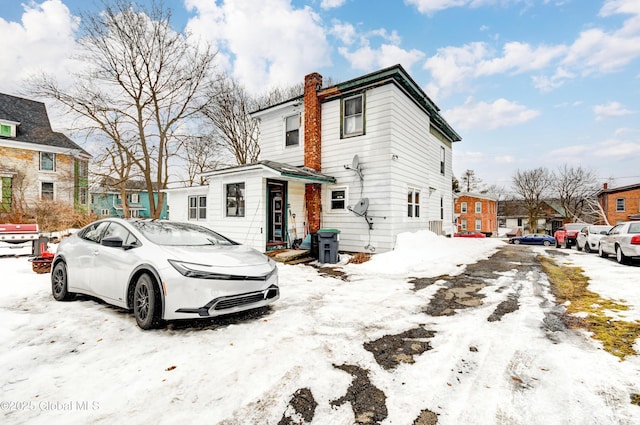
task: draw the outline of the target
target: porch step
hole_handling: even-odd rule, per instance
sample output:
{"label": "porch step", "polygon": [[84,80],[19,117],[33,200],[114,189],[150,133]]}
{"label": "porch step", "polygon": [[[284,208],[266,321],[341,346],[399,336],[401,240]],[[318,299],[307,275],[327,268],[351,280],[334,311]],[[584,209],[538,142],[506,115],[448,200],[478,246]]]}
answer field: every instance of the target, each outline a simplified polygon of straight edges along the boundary
{"label": "porch step", "polygon": [[266,253],[276,261],[287,264],[298,264],[313,261],[314,259],[310,254],[310,250],[301,250],[283,249],[285,250],[271,251]]}

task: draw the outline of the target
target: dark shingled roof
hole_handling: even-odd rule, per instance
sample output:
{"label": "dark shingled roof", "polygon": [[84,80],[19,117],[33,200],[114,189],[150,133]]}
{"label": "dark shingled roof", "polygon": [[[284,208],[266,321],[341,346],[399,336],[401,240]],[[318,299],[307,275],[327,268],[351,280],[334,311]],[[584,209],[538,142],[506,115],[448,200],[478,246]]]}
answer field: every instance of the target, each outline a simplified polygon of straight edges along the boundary
{"label": "dark shingled roof", "polygon": [[77,150],[87,155],[88,153],[65,135],[52,130],[46,108],[44,103],[14,96],[6,94],[0,93],[0,119],[3,119],[20,123],[16,129],[16,137],[14,138],[0,136],[0,139],[4,139],[31,144],[35,144]]}

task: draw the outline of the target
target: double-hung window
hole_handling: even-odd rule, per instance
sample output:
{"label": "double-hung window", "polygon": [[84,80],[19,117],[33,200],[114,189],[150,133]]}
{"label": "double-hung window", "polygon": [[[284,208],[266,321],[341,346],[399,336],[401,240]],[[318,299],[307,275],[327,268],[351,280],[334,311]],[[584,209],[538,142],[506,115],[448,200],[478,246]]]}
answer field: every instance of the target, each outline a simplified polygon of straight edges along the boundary
{"label": "double-hung window", "polygon": [[616,201],[616,211],[619,212],[623,212],[626,210],[625,199],[626,198],[617,198]]}
{"label": "double-hung window", "polygon": [[482,223],[481,219],[476,219],[475,222],[475,230],[477,231],[481,231],[482,229]]}
{"label": "double-hung window", "polygon": [[475,212],[479,214],[482,213],[482,202],[475,202]]}
{"label": "double-hung window", "polygon": [[462,214],[466,214],[467,212],[467,202],[461,202],[461,212]]}
{"label": "double-hung window", "polygon": [[206,220],[206,196],[189,196],[188,203],[189,201],[189,220]]}
{"label": "double-hung window", "polygon": [[346,188],[336,188],[331,191],[331,211],[341,211],[346,210]]}
{"label": "double-hung window", "polygon": [[41,200],[46,200],[53,201],[54,197],[54,183],[52,182],[42,182],[41,185]]}
{"label": "double-hung window", "polygon": [[43,171],[55,171],[55,153],[45,152],[40,152],[40,170]]}
{"label": "double-hung window", "polygon": [[420,194],[419,190],[415,189],[409,188],[407,194],[408,192],[407,201],[407,207],[408,217],[419,218],[420,216]]}
{"label": "double-hung window", "polygon": [[440,154],[440,172],[443,176],[445,173],[445,163],[446,155],[445,148],[443,147],[441,147]]}
{"label": "double-hung window", "polygon": [[343,113],[343,120],[342,127],[343,137],[355,136],[364,134],[364,96],[361,94],[343,99],[342,111]]}
{"label": "double-hung window", "polygon": [[285,118],[285,147],[294,146],[298,146],[299,144],[300,115],[296,114]]}
{"label": "double-hung window", "polygon": [[226,217],[245,217],[245,183],[233,183],[226,185]]}
{"label": "double-hung window", "polygon": [[461,219],[461,230],[467,230],[467,220],[465,219]]}

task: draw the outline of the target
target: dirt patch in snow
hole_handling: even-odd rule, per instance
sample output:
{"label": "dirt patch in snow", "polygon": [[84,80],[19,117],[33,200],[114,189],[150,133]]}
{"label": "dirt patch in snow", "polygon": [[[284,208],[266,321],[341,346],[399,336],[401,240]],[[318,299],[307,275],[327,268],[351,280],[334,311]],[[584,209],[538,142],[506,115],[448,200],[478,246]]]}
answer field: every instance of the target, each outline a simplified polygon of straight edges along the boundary
{"label": "dirt patch in snow", "polygon": [[310,388],[301,388],[294,393],[290,401],[287,409],[278,423],[278,425],[301,425],[310,423],[313,419],[317,405]]}
{"label": "dirt patch in snow", "polygon": [[373,341],[364,343],[364,348],[372,353],[378,364],[387,370],[393,369],[401,363],[413,364],[415,362],[414,357],[432,349],[429,339],[434,337],[436,332],[419,327],[396,335],[387,335]]}
{"label": "dirt patch in snow", "polygon": [[355,424],[380,424],[388,415],[388,411],[386,405],[386,396],[383,391],[373,385],[368,376],[368,371],[357,366],[344,364],[346,365],[335,365],[333,366],[348,373],[353,376],[353,380],[345,395],[335,400],[331,401],[331,406],[338,407],[346,403],[350,403],[355,419]]}

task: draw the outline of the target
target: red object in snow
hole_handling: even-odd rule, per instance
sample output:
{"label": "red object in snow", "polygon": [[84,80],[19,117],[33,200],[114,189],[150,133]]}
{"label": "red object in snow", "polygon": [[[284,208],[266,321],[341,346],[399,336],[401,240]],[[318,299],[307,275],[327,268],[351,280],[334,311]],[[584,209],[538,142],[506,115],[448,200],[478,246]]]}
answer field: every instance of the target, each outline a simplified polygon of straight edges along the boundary
{"label": "red object in snow", "polygon": [[10,243],[22,243],[28,241],[37,239],[39,236],[38,224],[0,224],[0,241]]}

